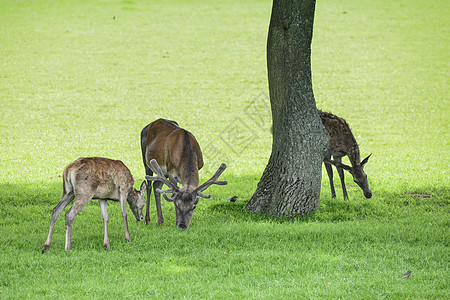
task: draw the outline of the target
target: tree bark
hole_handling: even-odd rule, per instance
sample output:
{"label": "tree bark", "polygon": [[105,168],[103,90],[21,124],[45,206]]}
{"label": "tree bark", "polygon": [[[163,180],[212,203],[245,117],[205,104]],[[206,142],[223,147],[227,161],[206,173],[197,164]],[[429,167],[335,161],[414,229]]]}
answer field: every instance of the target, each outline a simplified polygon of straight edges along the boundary
{"label": "tree bark", "polygon": [[269,88],[273,122],[273,140],[271,156],[254,194],[245,207],[250,211],[257,213],[265,213],[272,216],[300,216],[318,208],[320,200],[321,172],[321,165],[328,146],[326,133],[318,114],[313,93],[311,75],[311,49],[315,4],[315,0],[274,0],[269,28],[267,47],[267,59]]}

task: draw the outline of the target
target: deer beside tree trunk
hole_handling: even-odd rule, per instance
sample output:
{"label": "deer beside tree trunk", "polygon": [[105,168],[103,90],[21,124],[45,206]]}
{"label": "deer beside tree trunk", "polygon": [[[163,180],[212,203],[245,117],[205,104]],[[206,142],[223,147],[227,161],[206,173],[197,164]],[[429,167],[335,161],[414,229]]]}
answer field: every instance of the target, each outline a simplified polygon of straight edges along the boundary
{"label": "deer beside tree trunk", "polygon": [[[359,147],[348,125],[345,120],[330,113],[318,110],[320,118],[327,132],[329,147],[324,160],[325,167],[329,178],[332,198],[335,198],[336,196],[333,180],[333,173],[331,164],[336,166],[341,182],[344,199],[348,199],[348,194],[346,189],[343,170],[346,170],[352,174],[354,180],[363,191],[366,198],[371,198],[372,194],[368,184],[367,176],[363,168],[371,155],[367,156],[361,163],[360,158]],[[342,156],[348,156],[352,165],[351,167],[341,163]],[[330,160],[332,155],[335,160]],[[271,132],[273,131],[273,127],[271,127]]]}
{"label": "deer beside tree trunk", "polygon": [[319,207],[321,183],[321,166],[327,147],[327,139],[326,134],[317,114],[317,109],[314,97],[311,78],[311,46],[315,7],[315,0],[301,0],[279,1],[273,1],[267,41],[267,59],[268,81],[274,132],[271,155],[253,195],[246,205],[246,209],[255,213],[262,213],[274,216],[301,216],[313,211]]}
{"label": "deer beside tree trunk", "polygon": [[53,210],[49,233],[42,252],[45,253],[50,247],[55,223],[61,213],[67,205],[75,199],[73,206],[67,212],[65,216],[66,224],[66,232],[65,251],[71,250],[71,230],[74,219],[77,215],[91,199],[99,199],[104,225],[104,247],[110,248],[107,226],[109,218],[107,211],[107,200],[119,201],[125,228],[125,240],[130,242],[130,235],[128,230],[126,204],[128,202],[137,222],[143,219],[142,211],[145,204],[145,198],[146,182],[141,183],[140,192],[133,188],[134,180],[128,168],[120,161],[97,157],[89,157],[87,158],[80,158],[67,166],[64,171],[63,176],[63,193],[60,201]]}
{"label": "deer beside tree trunk", "polygon": [[[368,161],[370,155],[366,157],[363,161],[360,161],[360,154],[358,145],[347,123],[344,119],[327,112],[319,111],[319,115],[326,130],[329,142],[329,148],[324,160],[326,170],[329,178],[332,197],[336,197],[333,181],[333,173],[331,164],[336,166],[340,179],[342,187],[344,199],[348,199],[343,170],[346,170],[352,174],[354,181],[363,191],[365,198],[371,198],[372,192],[369,187],[366,173],[364,171],[364,166]],[[342,156],[348,156],[352,166],[349,166],[341,163]],[[334,160],[330,160],[332,155]]]}

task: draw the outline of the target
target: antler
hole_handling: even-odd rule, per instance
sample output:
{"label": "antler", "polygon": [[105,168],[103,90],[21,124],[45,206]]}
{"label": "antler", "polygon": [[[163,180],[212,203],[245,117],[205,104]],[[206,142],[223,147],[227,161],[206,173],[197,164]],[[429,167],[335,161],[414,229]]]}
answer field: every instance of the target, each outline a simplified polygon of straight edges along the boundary
{"label": "antler", "polygon": [[219,182],[218,177],[223,173],[227,166],[223,163],[221,165],[214,175],[207,181],[197,188],[194,192],[195,194],[196,192],[198,196],[205,198],[210,198],[211,194],[205,195],[207,194],[201,193],[205,190],[211,185],[214,184],[221,185],[225,185],[229,182],[225,181],[220,181]]}
{"label": "antler", "polygon": [[[145,178],[150,181],[159,181],[168,186],[170,188],[166,190],[162,190],[158,189],[155,191],[162,194],[167,201],[172,202],[175,200],[175,194],[179,192],[179,187],[167,179],[163,173],[160,167],[155,159],[152,159],[150,162],[151,165],[153,170],[156,174],[156,176],[152,176],[146,175]],[[167,193],[173,193],[172,197],[168,197]]]}

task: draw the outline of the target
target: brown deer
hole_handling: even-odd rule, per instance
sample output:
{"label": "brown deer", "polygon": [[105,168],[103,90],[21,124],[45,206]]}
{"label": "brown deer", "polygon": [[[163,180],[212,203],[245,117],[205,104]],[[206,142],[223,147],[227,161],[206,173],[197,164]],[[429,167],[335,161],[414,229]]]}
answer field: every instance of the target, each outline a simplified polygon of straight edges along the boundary
{"label": "brown deer", "polygon": [[[328,135],[329,144],[329,148],[324,160],[326,170],[329,178],[332,197],[336,197],[333,181],[333,173],[331,165],[332,164],[336,166],[340,179],[342,187],[344,199],[348,199],[348,196],[345,184],[343,170],[346,170],[352,174],[354,182],[362,189],[365,197],[367,198],[371,198],[372,192],[369,187],[366,173],[364,171],[364,165],[368,162],[370,155],[366,157],[363,161],[360,161],[360,154],[358,145],[351,131],[349,126],[345,120],[330,113],[317,110]],[[349,166],[341,163],[341,158],[344,156],[348,156],[352,166]],[[335,160],[330,160],[332,155]]]}
{"label": "brown deer", "polygon": [[110,247],[107,226],[109,218],[107,211],[107,200],[119,201],[125,228],[125,240],[130,241],[127,219],[126,202],[128,202],[137,222],[143,219],[142,211],[145,204],[145,195],[146,185],[145,180],[140,187],[140,192],[133,188],[134,180],[128,168],[120,161],[97,157],[88,157],[86,158],[80,158],[67,166],[63,173],[63,193],[60,201],[53,210],[49,233],[42,252],[45,253],[50,247],[55,223],[61,213],[67,205],[75,199],[73,206],[65,213],[66,229],[65,251],[71,250],[71,230],[74,219],[77,215],[91,199],[98,199],[104,223],[104,245],[108,250]]}
{"label": "brown deer", "polygon": [[[145,220],[147,225],[150,220],[149,213],[149,207],[152,183],[153,181],[153,187],[157,211],[157,222],[160,226],[165,223],[162,215],[160,195],[162,194],[167,201],[174,203],[176,211],[176,226],[182,229],[186,229],[189,225],[194,212],[199,201],[199,197],[208,198],[212,195],[206,195],[202,193],[212,184],[226,185],[228,181],[218,181],[218,178],[225,169],[226,165],[222,164],[212,178],[199,186],[199,177],[198,172],[203,166],[203,157],[198,143],[193,135],[189,132],[179,127],[177,122],[163,119],[158,119],[145,127],[141,133],[141,146],[144,165],[148,182],[147,189],[147,204]],[[166,190],[161,190],[164,183],[170,188]],[[152,176],[154,171],[157,176]],[[181,188],[176,184],[181,183]],[[173,194],[170,196],[166,195],[169,193]]]}

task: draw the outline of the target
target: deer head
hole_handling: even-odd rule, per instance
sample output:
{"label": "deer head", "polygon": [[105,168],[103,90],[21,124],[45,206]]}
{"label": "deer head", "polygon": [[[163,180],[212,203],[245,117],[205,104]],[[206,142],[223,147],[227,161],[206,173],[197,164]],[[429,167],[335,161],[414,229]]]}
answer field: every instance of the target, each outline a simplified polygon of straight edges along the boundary
{"label": "deer head", "polygon": [[368,161],[370,157],[373,154],[371,154],[365,158],[360,164],[356,164],[351,167],[340,162],[332,160],[328,160],[324,162],[334,164],[337,168],[341,168],[348,171],[348,172],[352,174],[354,182],[362,189],[365,197],[367,198],[371,198],[372,196],[372,192],[369,187],[366,173],[364,171],[364,166]]}
{"label": "deer head", "polygon": [[141,184],[139,191],[135,189],[130,190],[127,196],[127,201],[137,221],[141,221],[144,217],[142,212],[145,205],[145,192],[147,188],[147,185],[145,181]]}
{"label": "deer head", "polygon": [[[146,176],[147,181],[160,181],[169,187],[169,189],[163,190],[157,189],[156,192],[160,193],[168,201],[174,203],[176,211],[176,226],[182,229],[189,227],[190,222],[199,201],[199,197],[206,198],[210,198],[211,194],[206,195],[202,192],[213,184],[222,185],[226,185],[228,181],[219,181],[218,178],[224,171],[226,169],[226,165],[222,164],[213,176],[207,181],[192,191],[190,192],[184,190],[166,178],[156,160],[152,159],[150,162],[153,170],[156,174],[156,176]],[[173,194],[170,196],[167,194]]]}

